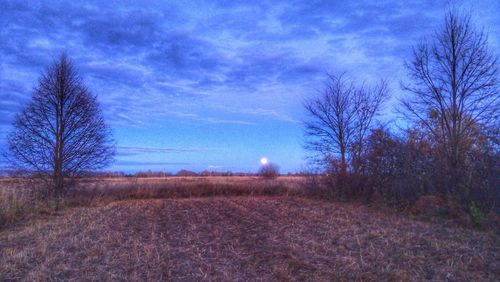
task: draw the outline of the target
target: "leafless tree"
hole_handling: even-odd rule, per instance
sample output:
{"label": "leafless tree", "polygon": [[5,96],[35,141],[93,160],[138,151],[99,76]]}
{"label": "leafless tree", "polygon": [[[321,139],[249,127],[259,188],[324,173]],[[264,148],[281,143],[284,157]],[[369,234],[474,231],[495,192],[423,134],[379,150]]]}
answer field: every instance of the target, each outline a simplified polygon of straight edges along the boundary
{"label": "leafless tree", "polygon": [[484,32],[475,30],[469,14],[463,14],[454,9],[447,13],[443,27],[434,34],[430,41],[419,44],[413,48],[413,59],[406,64],[412,82],[402,86],[410,94],[403,99],[404,113],[409,117],[415,119],[427,129],[443,150],[443,154],[451,174],[450,188],[456,185],[460,171],[459,167],[463,165],[467,150],[467,146],[478,126],[490,131],[499,128],[500,106],[500,96],[498,92],[498,59],[488,48],[487,36]]}
{"label": "leafless tree", "polygon": [[8,136],[8,144],[9,150],[7,157],[13,167],[24,170],[50,181],[52,194],[57,197],[63,196],[67,189],[65,180],[80,176],[86,172],[103,168],[111,161],[114,154],[114,147],[109,128],[105,124],[96,96],[90,93],[83,83],[72,63],[66,54],[62,54],[41,76],[37,86],[33,92],[31,100],[23,110],[16,116],[12,131]]}
{"label": "leafless tree", "polygon": [[338,76],[329,75],[325,90],[320,96],[306,101],[305,108],[309,116],[308,120],[305,122],[306,148],[315,154],[314,159],[322,164],[329,166],[340,157],[340,174],[346,174],[349,162],[355,172],[359,167],[359,160],[367,132],[373,125],[375,116],[388,96],[388,87],[386,81],[381,81],[378,85],[371,87],[365,85],[357,86],[343,74]]}

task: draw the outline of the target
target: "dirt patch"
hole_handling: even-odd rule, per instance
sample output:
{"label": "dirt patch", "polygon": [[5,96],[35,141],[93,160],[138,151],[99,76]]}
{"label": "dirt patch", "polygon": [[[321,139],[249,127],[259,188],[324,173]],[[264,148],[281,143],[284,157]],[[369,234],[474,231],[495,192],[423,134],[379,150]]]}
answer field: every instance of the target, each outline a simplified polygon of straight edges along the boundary
{"label": "dirt patch", "polygon": [[458,228],[450,228],[435,224],[416,221],[375,211],[360,205],[333,203],[290,197],[212,197],[214,198],[134,200],[111,203],[104,206],[77,208],[49,220],[35,222],[27,226],[7,231],[0,235],[0,280],[196,280],[238,281],[257,280],[431,280],[496,281],[500,275],[499,241],[497,235]]}

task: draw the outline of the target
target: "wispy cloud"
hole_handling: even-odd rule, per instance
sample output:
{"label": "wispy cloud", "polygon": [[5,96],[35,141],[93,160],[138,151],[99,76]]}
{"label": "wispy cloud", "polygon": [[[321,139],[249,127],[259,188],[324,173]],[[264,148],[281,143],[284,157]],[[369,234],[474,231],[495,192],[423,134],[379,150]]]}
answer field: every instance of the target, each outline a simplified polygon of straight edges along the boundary
{"label": "wispy cloud", "polygon": [[175,116],[180,117],[186,120],[195,121],[204,123],[217,124],[223,124],[244,125],[256,125],[256,123],[248,121],[235,119],[225,119],[214,117],[206,116],[202,116],[195,113],[187,113],[177,112],[173,111],[175,112],[169,112],[165,113],[168,115],[169,114]]}
{"label": "wispy cloud", "polygon": [[184,162],[150,162],[132,161],[128,161],[120,160],[115,163],[115,165],[120,166],[134,166],[139,167],[150,168],[156,166],[176,166],[174,167],[181,166],[187,166],[191,164],[192,163]]}
{"label": "wispy cloud", "polygon": [[185,153],[213,151],[220,151],[220,148],[166,148],[152,147],[130,146],[117,146],[117,150],[118,154],[124,154],[128,155],[133,154],[146,154],[167,153]]}
{"label": "wispy cloud", "polygon": [[[44,67],[66,49],[75,62],[90,90],[98,95],[106,120],[113,127],[123,131],[139,129],[154,131],[156,126],[171,127],[172,131],[164,130],[160,139],[169,140],[174,137],[193,143],[195,134],[205,134],[196,138],[202,146],[210,147],[217,137],[211,135],[214,130],[229,141],[224,145],[235,149],[227,154],[239,164],[240,142],[257,139],[249,150],[255,154],[265,150],[279,151],[284,142],[301,143],[290,138],[300,131],[303,99],[321,88],[326,71],[348,71],[363,81],[387,77],[397,81],[404,77],[403,61],[410,55],[412,45],[439,26],[446,7],[446,1],[394,0],[370,1],[301,1],[297,0],[259,1],[124,1],[27,1],[1,0],[0,15],[0,126],[8,127],[19,109],[30,97],[31,91]],[[485,25],[493,49],[499,50],[500,2],[492,0],[479,1],[465,0],[462,5],[472,8],[480,26]],[[118,149],[124,154],[154,152],[155,148],[136,150]],[[280,139],[271,132],[261,132],[267,127],[277,129],[284,137]],[[192,153],[188,151],[163,148],[162,153]],[[140,136],[124,136],[140,145]],[[396,96],[400,89],[395,85],[393,91]],[[298,144],[293,150],[302,150]]]}
{"label": "wispy cloud", "polygon": [[246,114],[268,118],[280,121],[282,121],[294,123],[300,123],[300,121],[292,117],[288,114],[282,113],[284,112],[279,112],[276,110],[260,108],[255,108],[257,109],[251,109],[239,111]]}
{"label": "wispy cloud", "polygon": [[211,169],[219,169],[225,167],[221,165],[209,165],[208,168]]}

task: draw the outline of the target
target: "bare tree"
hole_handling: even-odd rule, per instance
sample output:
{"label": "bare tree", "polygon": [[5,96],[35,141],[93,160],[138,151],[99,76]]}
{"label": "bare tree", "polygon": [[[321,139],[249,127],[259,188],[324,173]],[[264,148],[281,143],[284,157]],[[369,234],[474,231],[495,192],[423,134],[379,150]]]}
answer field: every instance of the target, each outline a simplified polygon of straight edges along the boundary
{"label": "bare tree", "polygon": [[382,104],[388,96],[388,87],[385,81],[371,88],[365,85],[358,87],[343,74],[338,76],[329,75],[325,90],[321,95],[305,102],[305,107],[310,118],[305,122],[306,130],[306,149],[315,153],[315,160],[329,166],[340,157],[340,174],[346,174],[349,161],[355,171],[359,168],[359,160],[367,132],[373,124],[374,118],[380,109]]}
{"label": "bare tree", "polygon": [[406,64],[412,82],[402,86],[411,94],[403,99],[405,114],[409,117],[415,119],[428,130],[441,148],[448,167],[450,176],[449,189],[458,184],[460,171],[459,167],[463,165],[467,150],[467,146],[478,126],[488,130],[498,128],[500,113],[500,96],[498,92],[498,58],[488,49],[487,36],[484,32],[475,30],[469,14],[462,14],[454,9],[446,14],[444,25],[441,30],[437,31],[429,43],[424,42],[413,48],[413,59]]}
{"label": "bare tree", "polygon": [[13,126],[13,130],[8,136],[8,142],[9,152],[6,157],[15,168],[25,170],[49,180],[52,185],[53,196],[60,197],[66,192],[65,179],[76,177],[86,172],[103,168],[111,161],[114,154],[114,149],[109,128],[105,124],[97,101],[97,97],[88,91],[66,54],[62,54],[42,75],[29,103],[16,117]]}

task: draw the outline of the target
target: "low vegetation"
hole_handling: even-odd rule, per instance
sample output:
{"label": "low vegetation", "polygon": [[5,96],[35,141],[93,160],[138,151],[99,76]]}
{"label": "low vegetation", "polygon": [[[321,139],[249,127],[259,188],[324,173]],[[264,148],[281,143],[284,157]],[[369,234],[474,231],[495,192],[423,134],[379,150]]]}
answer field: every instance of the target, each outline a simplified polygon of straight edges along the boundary
{"label": "low vegetation", "polygon": [[77,181],[61,203],[50,197],[46,198],[44,192],[46,188],[36,181],[25,179],[3,179],[0,184],[0,229],[27,220],[40,214],[48,214],[55,213],[55,207],[68,208],[82,206],[97,206],[115,201],[135,199],[167,199],[218,196],[262,196],[285,195],[303,195],[304,177],[282,177],[271,179],[265,179],[256,176],[234,177],[179,177],[157,178],[110,178],[102,179],[84,178]]}
{"label": "low vegetation", "polygon": [[310,199],[282,196],[264,197],[225,197],[174,199],[125,200],[92,207],[75,208],[49,220],[39,220],[0,235],[0,280],[68,280],[90,277],[97,280],[213,280],[221,281],[262,280],[457,280],[465,281],[496,280],[500,274],[498,237],[492,234],[422,222],[387,214],[358,204],[334,203]]}
{"label": "low vegetation", "polygon": [[117,178],[81,181],[66,198],[64,208],[55,213],[49,202],[39,203],[37,211],[24,209],[30,206],[28,194],[22,198],[11,192],[26,184],[21,182],[2,185],[3,199],[19,199],[21,213],[8,211],[19,216],[0,231],[0,280],[70,280],[82,277],[93,277],[98,280],[256,280],[410,280],[495,280],[500,276],[498,233],[464,228],[447,221],[436,222],[419,220],[355,202],[347,203],[326,201],[316,197],[308,197],[305,178],[299,177],[281,177],[271,180],[258,177],[173,177],[153,179],[135,179]]}

